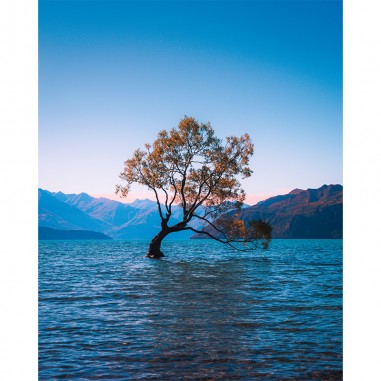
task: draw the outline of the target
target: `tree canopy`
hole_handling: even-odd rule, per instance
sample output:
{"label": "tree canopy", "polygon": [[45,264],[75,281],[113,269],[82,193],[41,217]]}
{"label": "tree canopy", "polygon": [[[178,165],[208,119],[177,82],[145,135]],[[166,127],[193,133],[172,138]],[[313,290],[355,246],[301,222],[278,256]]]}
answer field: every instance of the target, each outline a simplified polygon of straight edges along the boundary
{"label": "tree canopy", "polygon": [[[249,166],[249,160],[254,151],[253,143],[247,133],[240,137],[230,136],[224,140],[217,138],[210,123],[200,123],[193,118],[185,116],[176,128],[160,131],[157,138],[152,145],[146,144],[144,149],[136,149],[131,159],[126,160],[120,178],[125,181],[125,185],[117,185],[115,192],[125,198],[135,182],[149,188],[155,196],[162,230],[152,241],[147,256],[154,258],[161,257],[160,244],[163,238],[173,232],[188,230],[201,234],[241,250],[249,249],[248,244],[261,242],[266,247],[271,238],[271,227],[263,221],[256,222],[247,226],[238,218],[241,205],[245,199],[245,193],[238,179],[250,177],[252,172]],[[170,226],[173,208],[177,203],[182,209],[182,220]],[[188,224],[193,219],[198,219],[211,228],[198,230]],[[246,244],[240,248],[235,244]]]}

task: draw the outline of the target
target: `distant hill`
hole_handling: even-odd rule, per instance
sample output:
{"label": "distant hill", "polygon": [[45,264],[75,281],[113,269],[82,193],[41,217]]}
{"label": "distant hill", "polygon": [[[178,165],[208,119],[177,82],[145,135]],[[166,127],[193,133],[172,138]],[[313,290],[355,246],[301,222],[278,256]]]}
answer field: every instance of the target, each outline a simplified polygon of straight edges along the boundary
{"label": "distant hill", "polygon": [[84,230],[64,230],[54,229],[46,227],[39,227],[39,235],[38,239],[41,240],[107,240],[112,239],[104,234],[97,232],[90,231]]}
{"label": "distant hill", "polygon": [[157,207],[157,203],[155,201],[148,199],[137,199],[128,205],[130,205],[132,207],[139,209],[146,210],[150,210]]}
{"label": "distant hill", "polygon": [[[56,193],[45,190],[39,189],[39,226],[62,230],[85,230],[102,233],[115,239],[150,239],[160,231],[160,220],[157,210],[156,202],[149,200],[137,200],[132,203],[127,204],[104,198],[95,198],[85,193],[73,194]],[[240,217],[246,221],[261,218],[273,224],[273,238],[342,238],[342,229],[343,187],[339,185],[325,185],[318,189],[295,189],[288,194],[272,197],[253,206],[244,205]],[[167,239],[205,238],[204,236],[194,235],[189,231],[169,235]],[[173,206],[173,223],[180,221],[182,210],[179,206]],[[199,220],[194,220],[191,225],[198,229],[202,229],[202,225]]]}
{"label": "distant hill", "polygon": [[95,198],[85,193],[75,194],[69,194],[64,197],[62,191],[57,193],[53,193],[52,195],[61,200],[66,204],[76,208],[95,219],[109,224],[111,228],[113,227],[122,225],[135,216],[138,210],[130,204],[126,204],[105,198]]}
{"label": "distant hill", "polygon": [[[39,226],[50,227],[55,229],[88,230],[103,233],[115,239],[152,239],[161,229],[160,225],[161,221],[158,214],[156,202],[147,199],[143,200],[135,200],[133,203],[127,204],[105,198],[95,198],[85,193],[75,194],[65,194],[61,192],[56,193],[41,189],[39,189]],[[192,234],[191,230],[170,235],[168,239],[188,239]],[[179,222],[182,210],[180,207],[175,205],[173,208],[173,223]],[[201,226],[200,221],[192,221],[193,226],[200,228]]]}
{"label": "distant hill", "polygon": [[[253,220],[262,219],[270,223],[273,227],[273,238],[343,238],[343,187],[340,185],[324,185],[317,189],[308,189],[306,190],[296,189],[285,195],[276,196],[260,202],[255,205],[245,209],[241,213],[240,218],[247,222]],[[195,234],[191,238],[206,238],[201,234]],[[212,233],[214,229],[210,228],[205,229]]]}
{"label": "distant hill", "polygon": [[38,195],[39,199],[38,206],[39,226],[43,226],[58,229],[87,230],[103,232],[111,225],[106,222],[95,218],[76,207],[73,206],[60,200],[63,194],[59,194],[60,198],[55,197],[55,194],[45,190],[39,189]]}

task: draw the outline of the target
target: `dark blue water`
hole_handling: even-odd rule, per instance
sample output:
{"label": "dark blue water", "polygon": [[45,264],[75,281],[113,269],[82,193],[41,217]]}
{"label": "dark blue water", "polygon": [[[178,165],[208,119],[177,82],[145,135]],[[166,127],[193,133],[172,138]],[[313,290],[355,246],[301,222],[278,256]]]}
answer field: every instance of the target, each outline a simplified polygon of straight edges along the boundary
{"label": "dark blue water", "polygon": [[39,380],[67,379],[72,380],[291,380],[342,380],[342,240],[273,240],[269,250],[252,253],[234,252],[216,242],[205,240],[198,241],[164,242],[163,249],[166,257],[161,260],[149,260],[144,257],[148,243],[135,241],[41,241],[39,245]]}

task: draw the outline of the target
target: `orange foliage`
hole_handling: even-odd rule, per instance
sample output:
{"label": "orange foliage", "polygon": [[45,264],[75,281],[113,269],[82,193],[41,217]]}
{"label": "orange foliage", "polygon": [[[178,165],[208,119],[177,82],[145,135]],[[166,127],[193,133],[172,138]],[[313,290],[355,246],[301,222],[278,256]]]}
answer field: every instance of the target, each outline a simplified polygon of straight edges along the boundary
{"label": "orange foliage", "polygon": [[[253,155],[254,147],[252,141],[247,133],[240,137],[230,136],[223,140],[216,137],[213,129],[209,123],[199,123],[192,117],[185,116],[176,127],[168,131],[160,131],[157,138],[152,144],[145,144],[145,150],[137,149],[131,158],[125,161],[123,171],[119,177],[127,183],[117,186],[116,190],[122,197],[127,195],[133,183],[144,185],[154,192],[157,201],[158,209],[162,222],[162,227],[170,232],[188,229],[194,230],[187,225],[193,217],[205,219],[205,223],[212,222],[208,217],[215,218],[222,213],[232,208],[232,205],[241,205],[245,198],[245,193],[237,177],[245,178],[250,177],[252,172],[249,166],[249,159]],[[251,236],[241,220],[233,220],[224,227],[228,232],[225,239],[230,241],[238,237],[247,241]],[[169,226],[172,209],[174,203],[182,205],[183,211],[183,221],[173,226]],[[165,197],[165,202],[162,206],[159,201],[159,195],[162,191]],[[204,213],[201,217],[196,213],[202,205]]]}

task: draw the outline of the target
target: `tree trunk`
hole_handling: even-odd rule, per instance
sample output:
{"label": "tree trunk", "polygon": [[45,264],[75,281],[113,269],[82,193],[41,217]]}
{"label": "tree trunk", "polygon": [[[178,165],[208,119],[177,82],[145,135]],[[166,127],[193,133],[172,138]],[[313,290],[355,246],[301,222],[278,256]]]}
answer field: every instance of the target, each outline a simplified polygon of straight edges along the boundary
{"label": "tree trunk", "polygon": [[160,249],[162,240],[169,234],[169,232],[162,230],[153,238],[149,246],[148,253],[147,251],[146,257],[154,259],[158,259],[165,256],[164,255]]}

